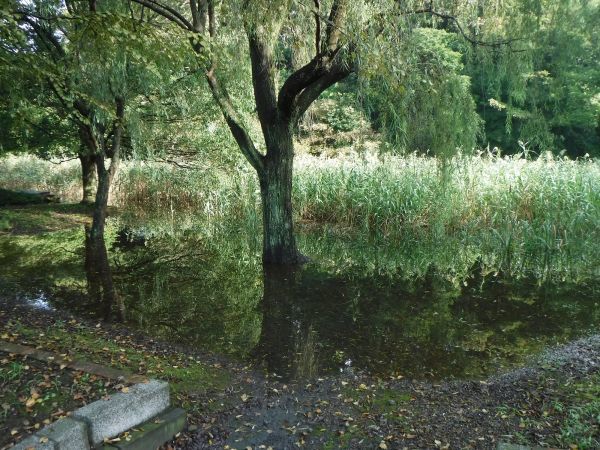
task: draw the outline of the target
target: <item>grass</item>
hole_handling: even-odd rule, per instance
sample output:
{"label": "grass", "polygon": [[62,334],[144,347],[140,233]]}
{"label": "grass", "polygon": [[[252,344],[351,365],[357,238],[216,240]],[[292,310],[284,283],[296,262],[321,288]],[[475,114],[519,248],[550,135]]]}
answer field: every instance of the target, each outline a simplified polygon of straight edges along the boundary
{"label": "grass", "polygon": [[91,209],[89,206],[78,204],[33,204],[30,205],[7,208],[0,211],[0,233],[7,233],[23,235],[28,235],[61,230],[91,222],[90,213]]}
{"label": "grass", "polygon": [[[570,405],[566,411],[566,417],[561,426],[561,431],[558,441],[563,446],[568,447],[574,444],[581,450],[600,448],[600,373],[597,372],[587,379],[578,382],[568,387]],[[563,405],[556,405],[555,408],[559,408],[564,407]]]}
{"label": "grass", "polygon": [[560,439],[561,443],[568,445],[574,444],[581,450],[600,448],[600,400],[595,400],[585,405],[569,409],[566,420],[562,427]]}

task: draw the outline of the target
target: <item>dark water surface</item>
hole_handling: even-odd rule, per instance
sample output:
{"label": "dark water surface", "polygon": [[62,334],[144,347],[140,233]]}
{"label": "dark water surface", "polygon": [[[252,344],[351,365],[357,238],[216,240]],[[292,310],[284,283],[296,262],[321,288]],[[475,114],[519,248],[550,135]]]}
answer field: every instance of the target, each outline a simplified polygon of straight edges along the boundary
{"label": "dark water surface", "polygon": [[344,370],[363,369],[379,375],[402,375],[416,378],[481,377],[514,364],[550,345],[567,341],[595,331],[600,323],[600,285],[592,281],[551,275],[553,269],[531,261],[511,261],[519,270],[502,269],[498,259],[464,247],[446,249],[412,245],[392,247],[384,242],[364,242],[360,245],[348,237],[312,232],[301,235],[301,245],[313,258],[312,262],[298,269],[262,268],[258,260],[259,237],[240,233],[184,233],[169,238],[142,227],[130,228],[112,225],[106,242],[117,298],[108,305],[93,275],[106,271],[90,268],[83,230],[57,232],[39,236],[0,236],[0,288],[5,296],[16,296],[38,308],[66,308],[82,315],[114,320],[122,313],[126,321],[160,338],[178,341],[253,362],[285,378],[307,377]]}

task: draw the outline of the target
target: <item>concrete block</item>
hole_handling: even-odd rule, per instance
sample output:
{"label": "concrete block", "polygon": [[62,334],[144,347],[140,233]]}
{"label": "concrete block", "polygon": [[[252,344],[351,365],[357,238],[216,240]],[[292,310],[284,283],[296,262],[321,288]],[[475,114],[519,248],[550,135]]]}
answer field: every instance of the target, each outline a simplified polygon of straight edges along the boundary
{"label": "concrete block", "polygon": [[41,442],[41,437],[37,435],[34,435],[18,443],[9,450],[59,450],[55,443],[49,440],[49,438],[47,442]]}
{"label": "concrete block", "polygon": [[171,439],[184,428],[187,416],[185,410],[178,408],[170,409],[154,418],[136,427],[136,431],[133,431],[129,436],[130,439],[112,443],[102,448],[104,450],[141,450],[156,449]]}
{"label": "concrete block", "polygon": [[111,438],[156,416],[170,406],[169,383],[156,380],[152,380],[147,383],[141,383],[130,387],[128,393],[116,393],[106,400],[99,400],[77,410],[72,415],[73,419],[81,420],[87,423],[90,443],[94,446],[102,443],[105,438]]}
{"label": "concrete block", "polygon": [[545,448],[537,446],[533,446],[533,447],[525,445],[505,443],[498,443],[497,448],[495,449],[500,450],[559,450],[561,449],[551,448]]}
{"label": "concrete block", "polygon": [[46,436],[57,445],[57,450],[89,450],[88,433],[87,427],[85,423],[81,421],[68,418],[64,418],[47,426],[37,433],[38,436]]}

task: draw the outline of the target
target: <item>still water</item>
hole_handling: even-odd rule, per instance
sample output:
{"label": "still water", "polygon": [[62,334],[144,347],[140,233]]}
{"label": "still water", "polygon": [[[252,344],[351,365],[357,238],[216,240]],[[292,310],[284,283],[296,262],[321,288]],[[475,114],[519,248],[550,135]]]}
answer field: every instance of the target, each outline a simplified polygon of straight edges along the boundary
{"label": "still water", "polygon": [[[76,229],[35,236],[0,236],[0,288],[5,296],[18,297],[35,307],[47,309],[62,308],[103,320],[123,320],[155,336],[244,360],[284,378],[301,378],[347,370],[365,370],[378,375],[401,375],[414,378],[481,377],[518,363],[552,345],[594,332],[600,323],[600,287],[594,276],[572,277],[552,267],[544,260],[511,258],[512,267],[503,267],[501,258],[481,251],[481,247],[403,244],[358,238],[322,229],[301,231],[300,245],[313,261],[297,269],[263,269],[259,260],[260,237],[236,229],[187,231],[172,234],[155,231],[150,224],[111,222],[105,242],[110,267],[94,267],[84,229]],[[107,302],[102,282],[93,281],[100,275],[105,278],[109,269],[116,295]]]}

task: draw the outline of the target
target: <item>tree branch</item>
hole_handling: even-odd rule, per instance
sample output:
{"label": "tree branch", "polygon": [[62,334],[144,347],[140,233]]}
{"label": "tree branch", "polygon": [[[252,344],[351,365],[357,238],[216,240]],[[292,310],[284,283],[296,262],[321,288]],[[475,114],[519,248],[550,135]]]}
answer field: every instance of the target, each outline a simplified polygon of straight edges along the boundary
{"label": "tree branch", "polygon": [[345,18],[347,10],[347,0],[335,0],[331,8],[326,30],[326,50],[331,52],[338,48],[338,44],[341,33],[341,25]]}
{"label": "tree branch", "polygon": [[254,31],[249,31],[248,35],[250,55],[252,70],[252,79],[254,91],[254,96],[258,115],[264,134],[268,130],[270,125],[274,122],[277,116],[277,102],[275,90],[274,69],[274,64],[272,50]]}
{"label": "tree branch", "polygon": [[123,97],[115,97],[115,106],[116,118],[113,124],[111,152],[111,162],[108,170],[109,182],[111,182],[118,168],[120,157],[121,144],[124,126],[125,103]]}
{"label": "tree branch", "polygon": [[[295,103],[298,95],[309,86],[316,82],[322,77],[327,77],[334,65],[336,57],[343,47],[339,43],[342,32],[342,24],[345,18],[347,7],[347,0],[334,0],[327,22],[325,41],[324,49],[319,49],[318,54],[308,63],[299,69],[287,78],[280,90],[278,100],[278,108],[281,114],[285,117],[291,117],[294,113]],[[319,14],[316,10],[314,14]],[[317,4],[318,0],[314,2]]]}
{"label": "tree branch", "polygon": [[330,70],[336,56],[341,50],[341,48],[337,48],[332,51],[325,54],[322,53],[316,56],[308,63],[289,76],[279,91],[278,102],[278,108],[281,114],[290,117],[297,97],[303,90],[323,76]]}
{"label": "tree branch", "polygon": [[185,30],[190,31],[194,31],[194,26],[182,15],[174,9],[163,4],[157,2],[153,0],[131,0],[134,2],[151,10],[177,25]]}
{"label": "tree branch", "polygon": [[318,55],[321,51],[321,30],[320,7],[320,0],[314,0],[315,8],[315,14],[314,12],[315,20],[315,55]]}
{"label": "tree branch", "polygon": [[58,40],[50,31],[46,29],[36,22],[29,17],[29,14],[23,11],[18,11],[14,14],[21,15],[20,20],[22,21],[31,27],[51,53],[53,53],[52,48],[57,53],[59,57],[65,56],[65,52],[63,48],[60,44]]}
{"label": "tree branch", "polygon": [[214,67],[211,67],[206,73],[206,77],[214,97],[218,104],[230,129],[233,136],[245,157],[257,172],[260,176],[264,171],[264,157],[259,153],[247,131],[242,124],[243,123],[232,103],[227,92],[219,83],[214,73]]}
{"label": "tree branch", "polygon": [[296,126],[298,122],[310,106],[320,95],[324,91],[336,83],[349,76],[354,70],[349,66],[338,63],[329,71],[304,89],[298,96],[293,109],[292,117],[293,125]]}
{"label": "tree branch", "polygon": [[208,14],[209,32],[209,36],[211,37],[215,37],[216,33],[216,25],[215,8],[214,10],[215,3],[214,5],[215,0],[208,0]]}
{"label": "tree branch", "polygon": [[[512,49],[511,44],[515,42],[523,40],[523,38],[514,38],[501,41],[496,41],[492,42],[482,41],[473,38],[466,33],[462,27],[457,17],[452,15],[436,11],[431,7],[406,12],[405,14],[429,14],[450,21],[454,23],[460,35],[470,43],[474,45],[481,46],[495,47],[508,46]],[[515,51],[525,51],[523,50],[512,50]]]}

